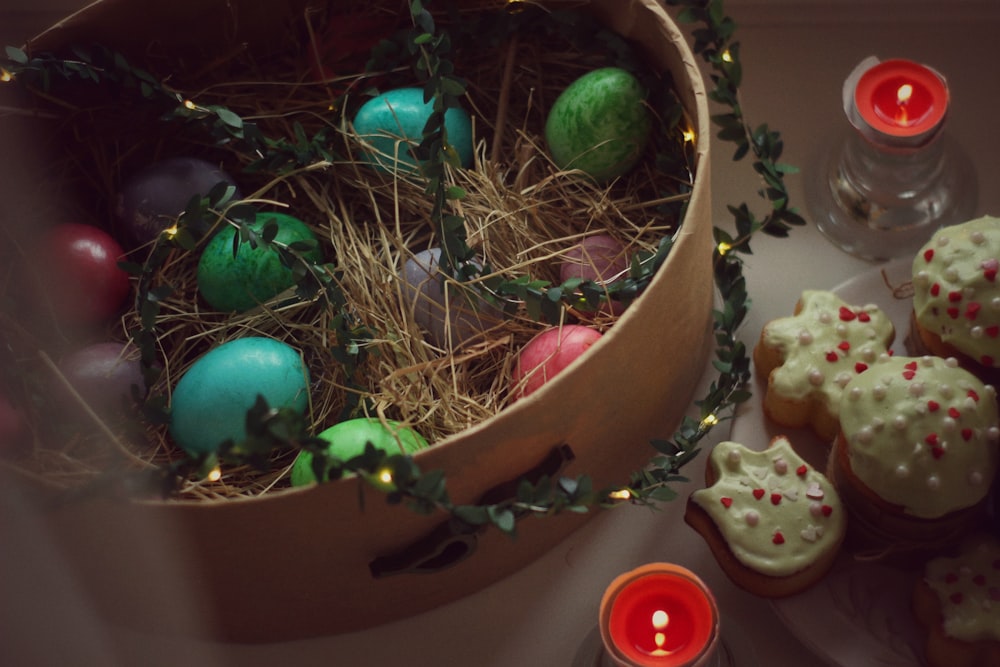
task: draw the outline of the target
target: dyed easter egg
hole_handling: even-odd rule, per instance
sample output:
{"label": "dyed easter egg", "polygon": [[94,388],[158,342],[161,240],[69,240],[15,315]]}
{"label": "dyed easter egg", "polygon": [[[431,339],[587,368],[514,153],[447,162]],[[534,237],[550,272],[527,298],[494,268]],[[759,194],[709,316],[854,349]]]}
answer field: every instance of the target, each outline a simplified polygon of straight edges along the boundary
{"label": "dyed easter egg", "polygon": [[[88,405],[99,414],[110,414],[121,411],[134,403],[133,390],[141,397],[145,394],[145,386],[140,365],[138,349],[129,344],[116,342],[102,342],[88,345],[72,352],[60,361],[59,369],[65,379]],[[60,381],[53,386],[53,395],[58,397],[59,403],[77,409],[80,405]]]}
{"label": "dyed easter egg", "polygon": [[512,381],[516,397],[524,397],[536,391],[562,371],[584,353],[603,336],[599,331],[580,325],[564,325],[560,327],[555,326],[543,330],[526,343],[520,351],[512,376]]}
{"label": "dyed easter egg", "polygon": [[402,275],[402,296],[405,309],[412,309],[414,320],[426,332],[428,341],[439,347],[447,347],[450,342],[453,347],[458,347],[502,321],[503,317],[502,311],[477,295],[474,305],[465,294],[454,291],[462,289],[460,285],[449,285],[446,297],[438,267],[442,249],[435,247],[417,253],[405,262]]}
{"label": "dyed easter egg", "polygon": [[175,157],[152,163],[126,181],[116,200],[116,215],[123,229],[119,236],[132,244],[141,245],[154,241],[162,231],[172,226],[194,197],[205,197],[219,183],[224,182],[235,187],[235,181],[217,165],[197,158]]}
{"label": "dyed easter egg", "polygon": [[[433,101],[425,102],[422,88],[401,88],[388,91],[365,102],[356,113],[353,121],[354,131],[365,144],[362,154],[364,160],[380,171],[393,172],[398,168],[401,173],[414,173],[417,163],[411,152],[411,147],[416,147],[422,140],[424,128],[433,110]],[[450,107],[445,113],[445,128],[449,142],[457,153],[461,166],[469,168],[473,161],[472,133],[470,116],[464,109]]]}
{"label": "dyed easter egg", "polygon": [[40,296],[43,307],[50,308],[53,315],[63,323],[75,325],[93,325],[107,321],[121,309],[130,290],[129,276],[117,263],[123,259],[124,251],[113,237],[96,226],[74,223],[62,223],[49,228],[39,240],[32,254],[33,266],[29,267],[41,292]]}
{"label": "dyed easter egg", "polygon": [[[378,418],[363,417],[343,421],[321,432],[318,437],[328,442],[327,455],[345,461],[363,453],[366,445],[369,441],[375,448],[391,454],[399,453],[412,454],[428,446],[427,441],[416,431],[390,420],[384,423]],[[292,486],[300,486],[317,482],[312,466],[314,455],[304,449],[298,455],[289,474]]]}
{"label": "dyed easter egg", "polygon": [[[630,262],[625,245],[617,239],[607,234],[597,234],[584,239],[564,253],[560,267],[560,278],[562,282],[575,278],[606,284],[611,284],[627,274]],[[626,308],[620,301],[603,301],[599,310],[615,315],[620,315]],[[576,306],[581,312],[592,312],[596,309],[583,298]]]}
{"label": "dyed easter egg", "polygon": [[[284,264],[278,252],[272,247],[260,245],[253,248],[249,242],[243,241],[234,257],[233,240],[238,231],[235,227],[226,224],[205,246],[197,266],[197,283],[200,294],[215,309],[226,312],[241,312],[267,301],[295,284],[292,269]],[[314,233],[304,222],[286,213],[259,213],[251,228],[258,233],[271,221],[279,225],[274,241],[287,245],[307,241],[314,245],[313,249],[303,253],[304,258],[314,263],[322,260],[322,253]]]}
{"label": "dyed easter egg", "polygon": [[630,73],[620,68],[609,67],[592,71],[582,76],[569,85],[554,102],[547,116],[544,133],[553,161],[559,169],[575,169],[583,171],[599,183],[607,182],[628,172],[640,159],[648,142],[652,126],[650,115],[645,105],[646,92],[638,80]]}
{"label": "dyed easter egg", "polygon": [[177,444],[193,455],[215,452],[227,440],[238,442],[246,439],[245,418],[260,394],[271,408],[289,408],[304,414],[308,406],[309,372],[297,350],[282,342],[267,337],[246,337],[227,342],[211,350],[195,361],[179,380],[172,394],[170,431]]}

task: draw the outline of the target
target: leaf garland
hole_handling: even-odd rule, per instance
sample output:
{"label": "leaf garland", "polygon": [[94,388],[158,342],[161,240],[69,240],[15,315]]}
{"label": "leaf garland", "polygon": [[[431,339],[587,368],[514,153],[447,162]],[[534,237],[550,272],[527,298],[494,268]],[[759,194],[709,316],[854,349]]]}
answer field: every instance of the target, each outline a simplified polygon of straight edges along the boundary
{"label": "leaf garland", "polygon": [[[672,485],[686,480],[679,471],[699,454],[699,442],[738,405],[749,398],[750,360],[737,332],[750,306],[740,255],[751,255],[750,240],[759,232],[781,238],[805,222],[790,204],[784,179],[797,169],[780,161],[783,145],[780,135],[765,124],[751,129],[740,104],[742,69],[735,22],[724,13],[722,0],[664,0],[667,6],[682,7],[677,20],[692,25],[693,51],[712,67],[710,99],[726,110],[711,117],[719,140],[735,144],[734,162],[752,156],[752,167],[763,182],[758,194],[771,208],[759,219],[746,203],[729,206],[736,233],[715,226],[714,276],[723,306],[712,314],[716,348],[713,366],[719,374],[697,405],[700,417],[685,416],[671,439],[652,441],[656,453],[649,466],[634,473],[627,485],[597,490],[587,474],[576,478],[543,476],[536,481],[520,480],[514,497],[484,505],[455,504],[450,499],[442,470],[422,471],[410,456],[384,453],[369,445],[361,455],[342,461],[325,455],[325,442],[305,433],[303,419],[291,411],[270,408],[261,398],[247,414],[247,441],[224,444],[217,454],[178,461],[166,469],[142,472],[162,490],[193,473],[206,475],[223,457],[266,466],[266,453],[279,444],[310,450],[331,481],[355,472],[385,492],[389,503],[404,503],[418,513],[446,512],[467,531],[490,525],[505,533],[516,534],[517,520],[524,516],[586,511],[629,503],[652,506],[676,497]],[[76,49],[72,61],[45,54],[30,57],[21,50],[8,46],[3,78],[15,77],[47,94],[55,78],[111,83],[167,105],[166,120],[199,124],[219,145],[232,142],[262,157],[250,168],[278,172],[332,160],[324,130],[309,138],[298,124],[291,140],[265,137],[258,127],[221,106],[198,106],[114,52],[102,48]],[[491,272],[489,267],[478,268],[465,238],[462,218],[452,213],[450,204],[465,194],[448,183],[447,171],[458,166],[444,126],[444,111],[458,103],[466,88],[449,59],[453,36],[439,28],[427,7],[431,0],[409,0],[412,27],[402,44],[383,45],[373,53],[408,58],[434,109],[416,153],[425,161],[426,193],[433,202],[432,216],[444,245],[441,268],[463,281]],[[191,248],[198,242],[197,230],[227,223],[239,228],[236,243],[274,246],[286,264],[298,268],[300,297],[325,300],[338,314],[334,321],[340,357],[350,377],[364,346],[357,344],[371,336],[342,309],[345,301],[327,267],[307,264],[298,249],[277,244],[267,230],[252,231],[253,208],[232,200],[233,191],[220,188],[190,203],[175,229],[160,239],[145,264],[125,267],[139,277],[139,309],[142,325],[133,335],[141,350],[148,383],[158,371],[153,357],[158,303],[170,293],[170,285],[152,285],[152,275],[173,247]],[[485,281],[488,297],[522,303],[534,317],[552,316],[562,299],[605,299],[606,289],[579,280],[556,286],[526,278]],[[631,275],[611,296],[627,301],[638,296],[669,253],[674,240],[667,237],[656,251],[635,261]],[[625,66],[633,54],[608,30],[599,37]],[[529,3],[510,0],[506,16],[514,25]],[[164,420],[163,404],[147,404],[149,419]],[[679,116],[665,120],[676,126]]]}

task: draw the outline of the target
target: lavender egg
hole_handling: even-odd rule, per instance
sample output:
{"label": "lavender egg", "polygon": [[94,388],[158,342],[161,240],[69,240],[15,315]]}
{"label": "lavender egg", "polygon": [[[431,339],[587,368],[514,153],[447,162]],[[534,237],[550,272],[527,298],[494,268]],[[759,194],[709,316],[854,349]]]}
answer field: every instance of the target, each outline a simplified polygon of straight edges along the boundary
{"label": "lavender egg", "polygon": [[476,297],[475,307],[465,295],[458,292],[462,288],[458,285],[449,286],[447,301],[442,286],[441,274],[437,271],[442,249],[435,247],[420,252],[406,261],[402,274],[402,295],[405,308],[412,310],[415,321],[426,333],[429,341],[439,347],[459,347],[503,320],[502,311],[482,298]]}
{"label": "lavender egg", "polygon": [[[99,415],[110,415],[120,412],[126,412],[134,403],[134,396],[143,397],[146,391],[141,370],[138,349],[127,343],[103,342],[89,345],[74,351],[60,361],[59,370],[76,393]],[[57,381],[53,392],[60,404],[80,407],[79,402],[62,382]]]}

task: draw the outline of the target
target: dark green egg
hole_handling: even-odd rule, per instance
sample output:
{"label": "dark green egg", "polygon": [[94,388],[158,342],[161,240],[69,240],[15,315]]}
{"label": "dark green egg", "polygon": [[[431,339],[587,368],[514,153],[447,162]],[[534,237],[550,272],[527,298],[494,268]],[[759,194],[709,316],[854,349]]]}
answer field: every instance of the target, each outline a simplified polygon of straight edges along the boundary
{"label": "dark green egg", "polygon": [[[242,242],[234,257],[233,240],[237,230],[228,224],[212,238],[203,250],[197,269],[198,289],[204,299],[215,309],[226,312],[242,312],[269,300],[295,284],[292,270],[284,264],[277,250],[261,244],[255,248],[248,242]],[[320,262],[323,256],[314,233],[304,222],[288,214],[267,212],[258,214],[251,228],[259,234],[271,220],[279,226],[274,240],[282,244],[289,245],[299,242],[312,242],[313,248],[300,254],[310,262]]]}

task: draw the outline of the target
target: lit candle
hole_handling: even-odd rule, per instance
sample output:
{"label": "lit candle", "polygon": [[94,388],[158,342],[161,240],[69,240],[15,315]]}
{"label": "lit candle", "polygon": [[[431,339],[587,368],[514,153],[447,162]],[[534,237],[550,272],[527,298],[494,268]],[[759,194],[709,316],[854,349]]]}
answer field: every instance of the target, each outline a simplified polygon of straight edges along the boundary
{"label": "lit candle", "polygon": [[868,138],[878,143],[901,147],[922,145],[934,137],[943,125],[949,103],[949,92],[946,81],[938,72],[924,65],[904,59],[893,59],[879,62],[876,58],[868,58],[859,65],[845,83],[845,106],[852,124]]}
{"label": "lit candle", "polygon": [[713,654],[719,631],[718,611],[713,595],[695,574],[683,567],[665,563],[655,563],[643,566],[617,577],[606,590],[601,602],[600,629],[606,651],[617,664],[627,667],[674,667],[702,665]]}

